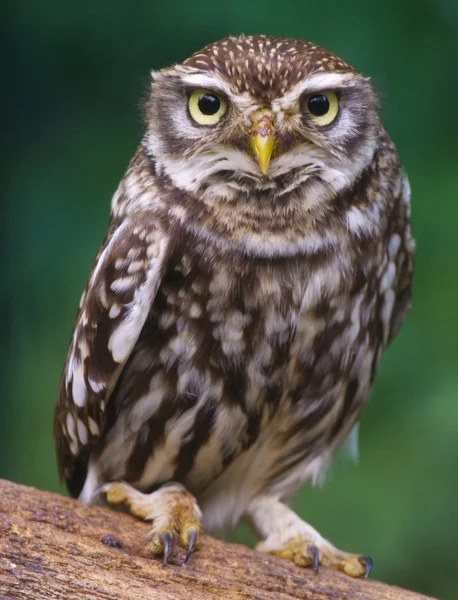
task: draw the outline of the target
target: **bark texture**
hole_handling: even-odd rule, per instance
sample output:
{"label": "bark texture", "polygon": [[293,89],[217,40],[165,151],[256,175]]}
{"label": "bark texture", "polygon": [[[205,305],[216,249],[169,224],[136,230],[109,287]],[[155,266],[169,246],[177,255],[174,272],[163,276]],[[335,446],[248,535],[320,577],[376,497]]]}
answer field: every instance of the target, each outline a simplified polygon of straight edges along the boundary
{"label": "bark texture", "polygon": [[203,535],[200,549],[193,554],[187,566],[182,566],[183,552],[179,551],[166,567],[149,553],[146,538],[148,524],[103,507],[89,507],[69,498],[0,480],[0,599],[93,600],[195,599],[260,600],[426,600],[424,596],[370,580],[354,580],[342,574],[322,568],[317,576],[308,569],[301,569],[281,559],[260,554],[242,546],[222,542]]}

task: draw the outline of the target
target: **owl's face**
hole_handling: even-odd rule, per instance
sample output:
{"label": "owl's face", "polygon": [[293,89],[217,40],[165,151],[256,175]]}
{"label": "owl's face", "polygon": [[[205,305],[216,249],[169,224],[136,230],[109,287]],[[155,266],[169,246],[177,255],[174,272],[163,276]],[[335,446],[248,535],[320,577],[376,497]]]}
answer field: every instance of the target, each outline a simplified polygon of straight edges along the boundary
{"label": "owl's face", "polygon": [[263,36],[242,37],[226,39],[206,47],[180,65],[153,74],[152,92],[147,108],[148,133],[147,138],[148,147],[160,168],[168,175],[176,186],[199,196],[214,196],[229,200],[239,193],[272,190],[281,196],[313,181],[321,181],[324,198],[337,192],[355,179],[372,157],[379,124],[376,97],[368,81],[340,59],[325,50],[307,42]]}

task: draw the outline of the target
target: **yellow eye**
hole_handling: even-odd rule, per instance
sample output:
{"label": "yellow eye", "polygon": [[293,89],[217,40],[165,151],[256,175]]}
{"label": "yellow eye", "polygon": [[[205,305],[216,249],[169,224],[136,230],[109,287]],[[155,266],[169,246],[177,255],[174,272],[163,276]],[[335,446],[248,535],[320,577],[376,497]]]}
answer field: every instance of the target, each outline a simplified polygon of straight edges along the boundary
{"label": "yellow eye", "polygon": [[334,92],[330,91],[315,93],[307,97],[306,104],[306,111],[310,114],[312,122],[320,126],[325,126],[331,124],[335,119],[338,113],[339,104],[337,96]]}
{"label": "yellow eye", "polygon": [[201,125],[214,125],[218,123],[227,110],[227,100],[214,92],[202,89],[196,89],[190,94],[188,106],[190,114],[194,121]]}

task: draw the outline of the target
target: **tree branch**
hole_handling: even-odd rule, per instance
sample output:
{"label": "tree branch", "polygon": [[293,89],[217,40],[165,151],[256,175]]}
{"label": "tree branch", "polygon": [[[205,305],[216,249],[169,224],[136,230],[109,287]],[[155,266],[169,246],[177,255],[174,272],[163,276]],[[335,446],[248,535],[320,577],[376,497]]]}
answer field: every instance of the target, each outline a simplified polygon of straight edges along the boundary
{"label": "tree branch", "polygon": [[424,596],[369,580],[356,580],[324,568],[315,576],[311,570],[298,568],[284,560],[260,554],[242,546],[222,542],[203,535],[201,549],[195,552],[187,566],[182,566],[183,552],[178,552],[167,566],[149,554],[145,536],[149,525],[130,516],[101,507],[89,507],[75,500],[0,480],[0,599],[93,600],[195,599],[262,600],[426,600]]}

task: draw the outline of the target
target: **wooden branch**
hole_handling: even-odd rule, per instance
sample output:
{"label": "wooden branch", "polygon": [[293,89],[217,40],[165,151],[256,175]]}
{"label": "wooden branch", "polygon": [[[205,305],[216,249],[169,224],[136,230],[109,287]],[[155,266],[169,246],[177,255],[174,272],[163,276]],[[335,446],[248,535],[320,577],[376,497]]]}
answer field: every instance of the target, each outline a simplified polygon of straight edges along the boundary
{"label": "wooden branch", "polygon": [[95,600],[193,599],[264,600],[426,600],[424,596],[370,580],[354,580],[343,574],[322,568],[317,576],[310,570],[297,567],[284,560],[260,554],[242,546],[222,542],[206,536],[202,538],[201,549],[195,552],[187,566],[182,566],[183,551],[176,554],[167,566],[149,554],[145,538],[149,525],[130,516],[101,507],[89,507],[75,500],[0,480],[0,599]]}

